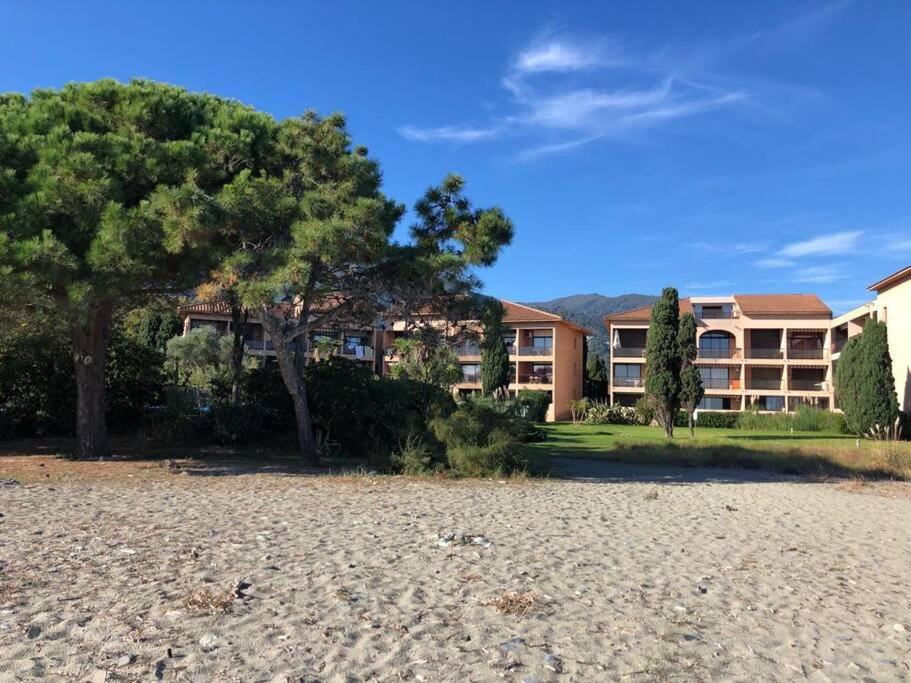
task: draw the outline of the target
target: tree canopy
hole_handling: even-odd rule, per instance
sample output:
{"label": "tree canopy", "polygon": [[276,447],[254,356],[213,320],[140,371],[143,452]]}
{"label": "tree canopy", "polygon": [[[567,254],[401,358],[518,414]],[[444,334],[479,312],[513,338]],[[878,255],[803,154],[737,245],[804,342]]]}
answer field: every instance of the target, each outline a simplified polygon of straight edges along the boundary
{"label": "tree canopy", "polygon": [[883,428],[891,426],[899,414],[899,410],[889,349],[886,324],[868,318],[861,334],[848,339],[836,364],[835,383],[836,398],[839,406],[844,412],[846,425],[851,432],[860,435],[866,434],[877,425]]}
{"label": "tree canopy", "polygon": [[482,322],[481,359],[480,370],[481,374],[482,392],[485,396],[492,395],[505,395],[510,382],[511,368],[504,338],[504,328],[503,323],[504,309],[498,300],[491,300],[485,310]]}
{"label": "tree canopy", "polygon": [[704,394],[701,372],[694,362],[698,354],[697,343],[697,330],[696,319],[692,313],[686,313],[680,318],[678,333],[678,350],[680,362],[680,405],[688,414],[689,431],[692,438],[694,434],[694,413]]}
{"label": "tree canopy", "polygon": [[665,288],[660,298],[652,306],[646,345],[646,367],[645,392],[655,413],[655,417],[664,428],[668,438],[673,436],[674,419],[680,404],[680,374],[681,362],[678,341],[679,317],[679,300],[677,290],[673,288]]}

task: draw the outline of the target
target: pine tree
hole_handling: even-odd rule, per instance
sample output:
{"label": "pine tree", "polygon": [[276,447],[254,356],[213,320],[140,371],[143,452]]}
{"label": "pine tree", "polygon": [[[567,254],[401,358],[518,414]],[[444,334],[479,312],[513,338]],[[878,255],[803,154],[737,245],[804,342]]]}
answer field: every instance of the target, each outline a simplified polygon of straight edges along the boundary
{"label": "pine tree", "polygon": [[889,351],[886,324],[871,319],[866,322],[862,333],[848,340],[841,352],[836,368],[835,382],[836,396],[839,406],[843,410],[848,430],[861,436],[877,425],[884,427],[891,425],[899,414],[898,403],[895,390],[891,356]]}
{"label": "pine tree", "polygon": [[485,396],[505,394],[508,389],[510,377],[510,365],[503,334],[503,309],[501,304],[494,300],[489,306],[484,315],[481,360],[481,372],[482,392]]}
{"label": "pine tree", "polygon": [[608,374],[606,365],[600,355],[596,353],[589,352],[586,366],[586,395],[591,398],[600,399],[605,398],[608,379]]}
{"label": "pine tree", "polygon": [[678,351],[681,365],[680,370],[680,405],[688,413],[688,424],[691,439],[694,435],[694,412],[704,394],[704,390],[700,370],[694,363],[697,356],[697,330],[695,316],[691,313],[686,313],[680,319],[678,331]]}
{"label": "pine tree", "polygon": [[646,348],[646,369],[645,392],[655,412],[655,417],[663,427],[668,438],[673,437],[674,419],[680,404],[680,368],[681,364],[678,346],[679,312],[679,300],[677,290],[673,288],[665,288],[662,292],[661,298],[652,305]]}

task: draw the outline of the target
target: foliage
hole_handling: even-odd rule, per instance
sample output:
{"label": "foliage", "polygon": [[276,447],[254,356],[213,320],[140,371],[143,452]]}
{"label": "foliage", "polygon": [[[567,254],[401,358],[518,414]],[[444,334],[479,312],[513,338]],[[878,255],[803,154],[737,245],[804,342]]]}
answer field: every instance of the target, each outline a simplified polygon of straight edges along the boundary
{"label": "foliage", "polygon": [[603,399],[607,396],[608,386],[608,372],[607,367],[602,357],[595,353],[587,353],[585,385],[585,390],[586,396],[592,399]]}
{"label": "foliage", "polygon": [[444,445],[449,465],[454,472],[466,476],[499,476],[527,469],[528,463],[518,448],[522,436],[527,429],[524,418],[495,410],[480,402],[466,401],[448,417],[435,419],[430,422],[430,427],[435,437]]}
{"label": "foliage", "polygon": [[231,355],[232,350],[231,339],[226,335],[219,335],[215,327],[205,326],[190,331],[187,335],[175,337],[168,341],[166,347],[167,360],[176,370],[175,375],[181,383],[209,393],[218,386],[230,381]]}
{"label": "foliage", "polygon": [[153,349],[162,353],[166,351],[168,341],[182,333],[182,322],[168,301],[166,306],[156,307],[146,307],[132,311],[133,323],[128,333],[138,343],[147,348]]}
{"label": "foliage", "polygon": [[633,408],[616,405],[612,406],[607,401],[595,401],[591,403],[586,414],[585,424],[611,424],[634,425],[639,423],[637,411]]}
{"label": "foliage", "polygon": [[30,97],[13,95],[0,98],[0,270],[4,273],[0,291],[11,295],[13,307],[28,305],[50,313],[70,330],[78,396],[77,447],[80,456],[104,456],[110,453],[103,416],[106,342],[115,311],[155,293],[181,291],[196,284],[209,269],[218,250],[210,249],[222,223],[218,198],[225,184],[242,170],[257,167],[262,150],[272,142],[273,119],[233,101],[144,80],[123,84],[109,79],[91,83],[71,83],[58,90],[35,90]]}
{"label": "foliage", "polygon": [[[140,424],[149,407],[160,403],[165,385],[164,353],[156,348],[148,346],[123,333],[122,328],[117,326],[110,341],[106,375],[106,402],[108,423],[113,429],[121,431],[125,429],[134,428]],[[73,372],[68,368],[71,378]]]}
{"label": "foliage", "polygon": [[146,421],[146,432],[156,443],[178,446],[208,442],[212,439],[212,416],[203,404],[199,391],[191,387],[181,386],[168,386],[164,388],[162,404],[148,413]]}
{"label": "foliage", "polygon": [[392,463],[395,470],[407,475],[419,475],[430,471],[433,460],[434,451],[420,435],[410,433],[392,456]]}
{"label": "foliage", "polygon": [[645,393],[649,398],[657,420],[669,438],[673,435],[674,418],[680,404],[680,374],[681,362],[678,343],[679,315],[679,303],[677,291],[673,288],[665,288],[660,298],[652,306],[646,345],[646,364]]}
{"label": "foliage", "polygon": [[481,360],[480,369],[483,395],[492,395],[505,394],[508,388],[512,371],[503,335],[504,330],[502,322],[504,311],[499,301],[491,300],[484,315],[481,348]]}
{"label": "foliage", "polygon": [[892,424],[899,414],[886,327],[885,323],[868,319],[861,334],[849,339],[842,350],[836,369],[835,380],[836,399],[844,414],[848,429],[854,434],[864,435],[877,425],[883,426]]}
{"label": "foliage", "polygon": [[678,350],[680,365],[680,405],[689,416],[688,426],[691,437],[694,436],[694,423],[693,414],[704,394],[704,390],[700,370],[694,363],[697,356],[697,327],[695,318],[692,313],[686,313],[680,318],[678,332]]}
{"label": "foliage", "polygon": [[[698,413],[698,426],[705,428],[738,428],[741,413],[735,412],[711,411],[704,411],[700,410]],[[675,421],[677,426],[685,427],[689,425],[692,415],[685,411],[679,411]]]}
{"label": "foliage", "polygon": [[521,415],[533,422],[544,422],[551,402],[551,399],[548,393],[544,391],[522,389],[518,391],[516,398],[516,404]]}
{"label": "foliage", "polygon": [[245,402],[237,403],[226,401],[219,401],[212,406],[212,421],[213,435],[216,442],[223,444],[237,444],[253,442],[264,433],[268,418],[266,410],[258,404]]}
{"label": "foliage", "polygon": [[582,399],[569,401],[568,407],[570,409],[572,424],[577,425],[584,421],[591,402],[589,398],[583,397]]}
{"label": "foliage", "polygon": [[634,409],[636,413],[638,424],[645,425],[650,425],[654,419],[654,412],[648,399],[646,396],[641,396],[636,402]]}
{"label": "foliage", "polygon": [[425,336],[421,338],[400,338],[395,341],[395,348],[398,354],[398,361],[391,366],[391,376],[398,379],[406,379],[439,387],[447,390],[462,380],[462,371],[455,352],[438,337],[432,341]]}

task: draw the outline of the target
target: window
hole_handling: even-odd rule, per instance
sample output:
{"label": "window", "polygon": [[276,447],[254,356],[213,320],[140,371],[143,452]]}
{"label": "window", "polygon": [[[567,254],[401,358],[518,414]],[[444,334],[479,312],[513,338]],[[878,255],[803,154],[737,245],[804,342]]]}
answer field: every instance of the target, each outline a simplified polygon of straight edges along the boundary
{"label": "window", "polygon": [[731,410],[731,403],[729,398],[704,396],[698,405],[698,409],[703,410]]}
{"label": "window", "polygon": [[552,366],[549,364],[532,364],[532,375],[536,377],[543,383],[550,383],[552,376]]}
{"label": "window", "polygon": [[516,339],[516,333],[513,329],[512,331],[508,331],[503,334],[503,339],[505,344],[511,349],[515,345]]}
{"label": "window", "polygon": [[703,383],[704,389],[727,389],[731,388],[730,375],[730,369],[726,367],[700,367],[699,370]]}
{"label": "window", "polygon": [[476,363],[470,364],[462,364],[462,381],[466,383],[475,383],[480,382],[480,365]]}
{"label": "window", "polygon": [[551,349],[553,346],[553,337],[550,335],[541,335],[535,334],[532,338],[532,347],[539,349]]}
{"label": "window", "polygon": [[615,378],[635,378],[637,379],[641,377],[641,364],[617,364],[615,367]]}
{"label": "window", "polygon": [[729,350],[731,343],[731,338],[728,334],[720,332],[710,332],[704,334],[700,337],[699,344],[700,350],[710,349],[715,350]]}
{"label": "window", "polygon": [[766,396],[758,398],[758,406],[760,410],[773,411],[780,411],[784,409],[784,397],[776,396]]}

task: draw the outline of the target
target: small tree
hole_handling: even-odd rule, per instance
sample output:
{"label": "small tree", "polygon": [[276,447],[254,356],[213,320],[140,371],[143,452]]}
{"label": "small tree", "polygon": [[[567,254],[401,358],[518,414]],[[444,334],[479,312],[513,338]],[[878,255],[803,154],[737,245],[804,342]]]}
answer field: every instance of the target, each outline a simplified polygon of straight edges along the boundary
{"label": "small tree", "polygon": [[887,329],[885,323],[869,319],[860,335],[850,338],[843,348],[836,367],[835,382],[836,397],[845,417],[846,425],[851,432],[860,435],[866,434],[877,425],[884,427],[892,424],[899,415],[899,411],[894,382],[891,357],[888,346]]}
{"label": "small tree", "polygon": [[667,438],[673,438],[674,419],[680,404],[680,359],[678,343],[679,315],[679,300],[677,290],[673,288],[664,288],[662,295],[652,306],[646,348],[646,369],[645,392],[655,412],[655,417],[665,431]]}
{"label": "small tree", "polygon": [[680,403],[683,409],[687,412],[690,437],[694,437],[694,412],[704,394],[704,390],[700,370],[694,363],[697,356],[697,332],[695,316],[691,313],[686,313],[680,318],[678,333],[678,351],[681,365],[680,374]]}
{"label": "small tree", "polygon": [[511,368],[504,338],[502,321],[504,313],[503,308],[499,301],[491,299],[485,311],[483,323],[483,334],[481,356],[481,378],[483,395],[501,396],[506,394],[510,380]]}
{"label": "small tree", "polygon": [[453,350],[439,340],[435,343],[424,335],[420,335],[425,338],[399,338],[394,345],[399,357],[398,362],[391,366],[390,372],[393,377],[399,379],[407,379],[449,390],[462,379],[462,371],[456,355]]}
{"label": "small tree", "polygon": [[606,365],[600,355],[589,350],[586,366],[586,378],[585,387],[587,396],[594,399],[602,399],[607,395],[608,373]]}

